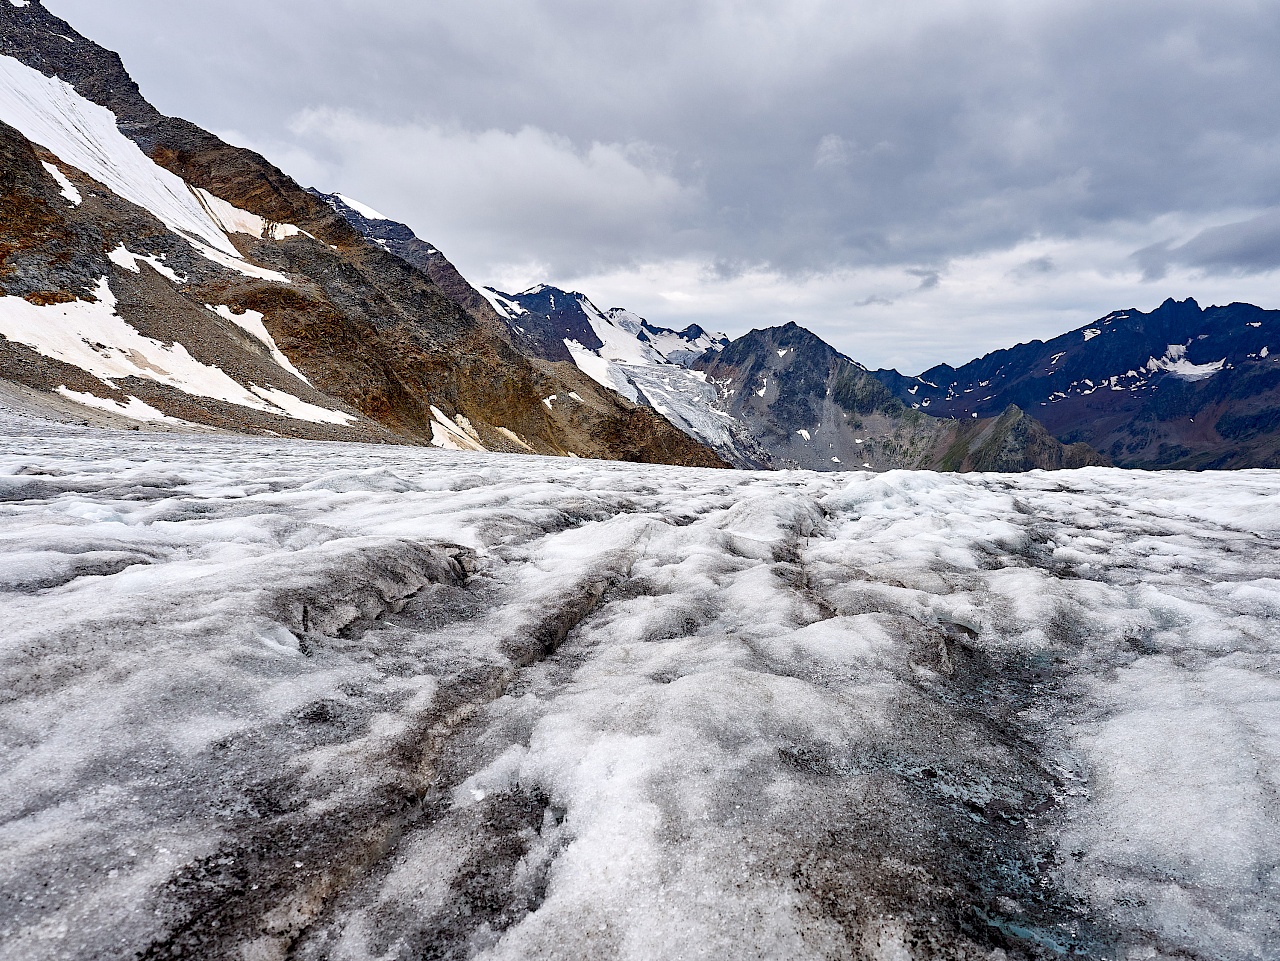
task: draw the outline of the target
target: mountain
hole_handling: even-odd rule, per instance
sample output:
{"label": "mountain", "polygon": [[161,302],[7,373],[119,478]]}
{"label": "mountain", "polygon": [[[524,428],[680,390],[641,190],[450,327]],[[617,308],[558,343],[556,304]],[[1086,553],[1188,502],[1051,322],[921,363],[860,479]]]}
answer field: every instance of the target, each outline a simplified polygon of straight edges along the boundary
{"label": "mountain", "polygon": [[[653,325],[643,318],[620,307],[601,312],[584,294],[564,291],[548,285],[539,285],[517,294],[509,294],[490,287],[481,291],[501,316],[517,331],[535,343],[541,354],[549,359],[581,360],[587,355],[615,364],[648,366],[657,362],[688,366],[704,353],[721,349],[729,341],[724,335],[709,333],[695,324],[678,331]],[[588,360],[584,368],[600,369],[600,365]]]}
{"label": "mountain", "polygon": [[772,460],[747,429],[720,408],[718,392],[703,373],[690,367],[696,359],[723,350],[729,339],[692,325],[681,331],[660,327],[623,308],[602,311],[580,292],[568,292],[545,284],[513,295],[488,287],[481,291],[509,327],[514,337],[543,359],[569,361],[598,384],[639,405],[649,407],[733,465],[742,468],[768,467]]}
{"label": "mountain", "polygon": [[1107,463],[1083,443],[1065,448],[1037,422],[1014,406],[985,418],[937,418],[908,407],[864,368],[796,324],[751,333],[734,341],[694,326],[679,332],[654,325],[623,308],[601,311],[583,294],[541,284],[516,295],[486,287],[482,292],[517,337],[545,358],[568,358],[595,381],[634,402],[651,407],[735,466],[832,470],[913,468],[1016,471]]}
{"label": "mountain", "polygon": [[919,468],[923,469],[1016,471],[1088,466],[1107,462],[1084,444],[1064,447],[1031,417],[1012,406],[993,417],[957,419],[932,417],[901,402],[867,369],[837,351],[808,330],[791,323],[782,327],[753,331],[716,353],[704,355],[696,364],[717,389],[722,409],[749,430],[777,466],[822,470]]}
{"label": "mountain", "polygon": [[148,104],[116,55],[92,43],[35,1],[0,6],[0,378],[35,406],[76,419],[350,440],[363,440],[712,466],[723,461],[654,412],[601,388],[574,366],[526,356],[503,322],[442,257],[369,239],[325,199],[311,194],[256,153],[229,145],[187,121],[163,116]]}
{"label": "mountain", "polygon": [[988,416],[1013,404],[1032,412],[1061,441],[1086,443],[1125,467],[1202,469],[1280,466],[1280,354],[1280,313],[1241,303],[1203,309],[1191,299],[1179,302],[1170,299],[1149,314],[1135,309],[1114,312],[1089,325],[1045,342],[1037,341],[994,352],[955,369],[943,364],[912,378],[888,369],[873,374],[899,400],[916,409],[950,417]]}
{"label": "mountain", "polygon": [[[643,318],[620,307],[601,312],[584,294],[564,291],[548,285],[539,285],[517,294],[508,294],[493,288],[484,288],[481,292],[511,327],[538,345],[538,349],[546,358],[572,360],[583,369],[602,370],[600,362],[631,366],[668,363],[687,367],[706,352],[720,350],[730,341],[722,334],[708,333],[695,324],[678,331],[653,325]],[[624,391],[625,373],[613,381]]]}

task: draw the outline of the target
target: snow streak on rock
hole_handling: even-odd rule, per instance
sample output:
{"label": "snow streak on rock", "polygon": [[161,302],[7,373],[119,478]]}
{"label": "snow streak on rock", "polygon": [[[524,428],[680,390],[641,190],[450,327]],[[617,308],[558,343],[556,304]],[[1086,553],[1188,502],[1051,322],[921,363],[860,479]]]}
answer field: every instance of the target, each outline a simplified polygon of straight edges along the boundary
{"label": "snow streak on rock", "polygon": [[[317,423],[347,424],[356,418],[349,414],[308,403],[279,389],[254,385],[244,387],[223,369],[200,362],[178,341],[167,344],[140,334],[117,312],[117,301],[107,278],[101,278],[95,291],[96,300],[37,306],[20,297],[0,296],[0,336],[30,347],[44,355],[78,367],[108,384],[133,377],[169,385],[193,396],[222,400],[239,406]],[[108,255],[114,262],[136,272],[139,260],[171,275],[174,273],[156,258],[133,255],[123,245]],[[226,307],[226,316],[255,336],[269,337],[263,326],[258,332],[253,315],[236,316]],[[273,358],[297,376],[302,377],[278,350],[273,350]],[[256,315],[257,327],[261,327],[261,314]]]}
{"label": "snow streak on rock", "polygon": [[1172,475],[1099,470],[1023,475],[736,473],[395,448],[88,432],[10,416],[0,422],[0,582],[8,627],[0,643],[3,768],[0,957],[9,958],[931,958],[1054,957],[1263,959],[1277,955],[1280,550],[1275,473]]}
{"label": "snow streak on rock", "polygon": [[99,181],[119,196],[146,209],[172,230],[197,241],[229,258],[240,259],[240,254],[182,179],[155,164],[139,147],[119,132],[114,113],[81,97],[72,86],[59,79],[47,77],[11,57],[0,56],[0,117],[30,140],[50,150],[60,159]]}

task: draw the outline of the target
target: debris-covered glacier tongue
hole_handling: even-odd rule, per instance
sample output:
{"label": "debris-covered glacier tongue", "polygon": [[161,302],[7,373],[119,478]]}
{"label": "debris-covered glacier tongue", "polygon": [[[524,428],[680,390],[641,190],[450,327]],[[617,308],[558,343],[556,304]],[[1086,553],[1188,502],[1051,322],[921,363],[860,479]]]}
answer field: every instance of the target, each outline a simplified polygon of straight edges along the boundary
{"label": "debris-covered glacier tongue", "polygon": [[0,958],[372,959],[979,958],[1264,959],[1280,956],[1280,806],[1277,802],[1280,740],[1280,473],[1144,474],[1107,470],[1018,475],[736,473],[382,447],[92,431],[0,416],[1,749]]}

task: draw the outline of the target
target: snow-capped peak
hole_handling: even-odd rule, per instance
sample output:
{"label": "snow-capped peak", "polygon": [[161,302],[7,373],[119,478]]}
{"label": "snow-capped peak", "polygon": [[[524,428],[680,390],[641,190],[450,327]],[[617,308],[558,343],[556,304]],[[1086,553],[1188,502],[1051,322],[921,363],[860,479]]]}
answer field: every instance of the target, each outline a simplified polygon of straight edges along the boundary
{"label": "snow-capped peak", "polygon": [[389,218],[370,207],[350,197],[340,193],[333,194],[338,198],[347,206],[368,220],[389,220]]}

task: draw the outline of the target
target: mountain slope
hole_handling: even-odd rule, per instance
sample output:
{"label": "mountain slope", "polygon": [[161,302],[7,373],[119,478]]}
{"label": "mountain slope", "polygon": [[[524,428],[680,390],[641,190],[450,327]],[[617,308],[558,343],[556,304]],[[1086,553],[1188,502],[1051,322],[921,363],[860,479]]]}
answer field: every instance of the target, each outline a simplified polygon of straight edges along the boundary
{"label": "mountain slope", "polygon": [[1083,444],[1067,450],[1032,419],[1014,407],[995,418],[957,420],[935,418],[905,405],[863,367],[841,354],[810,332],[793,323],[781,327],[753,331],[716,353],[704,356],[697,364],[718,390],[723,409],[750,430],[777,465],[821,470],[910,468],[1018,471],[1040,468],[1052,469],[1107,463]]}
{"label": "mountain slope", "polygon": [[[517,294],[510,294],[486,287],[482,293],[512,328],[530,339],[548,359],[570,359],[605,383],[609,378],[603,373],[608,363],[632,366],[668,363],[687,367],[704,353],[721,349],[728,341],[723,335],[708,333],[695,324],[681,331],[656,326],[622,307],[601,311],[582,293],[564,291],[548,285],[539,285]],[[625,374],[619,373],[608,385],[625,393]]]}
{"label": "mountain slope", "polygon": [[[46,392],[60,389],[92,408],[243,430],[694,464],[713,466],[720,460],[662,419],[597,387],[573,367],[535,362],[517,350],[499,319],[458,301],[425,270],[365,239],[343,217],[255,153],[230,146],[192,124],[160,115],[142,97],[119,60],[34,3],[0,5],[0,120],[3,124],[2,227],[0,376]],[[573,392],[581,402],[555,410],[543,398]]]}
{"label": "mountain slope", "polygon": [[771,460],[748,431],[720,408],[716,389],[707,382],[706,375],[689,367],[698,357],[721,350],[728,339],[693,325],[681,331],[658,327],[622,307],[601,311],[585,295],[540,284],[516,295],[485,287],[482,293],[511,329],[513,336],[539,356],[549,360],[568,360],[598,384],[635,403],[646,406],[738,468],[766,468]]}
{"label": "mountain slope", "polygon": [[1117,311],[1090,325],[1045,342],[1036,341],[989,354],[958,368],[942,365],[913,378],[889,370],[873,374],[901,401],[930,413],[961,418],[977,413],[985,417],[1013,403],[1033,413],[1059,440],[1084,442],[1109,454],[1120,466],[1169,468],[1262,467],[1280,465],[1280,354],[1280,313],[1242,304],[1202,309],[1194,300],[1168,301],[1149,314],[1135,310]]}

